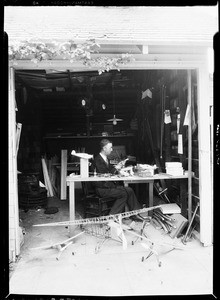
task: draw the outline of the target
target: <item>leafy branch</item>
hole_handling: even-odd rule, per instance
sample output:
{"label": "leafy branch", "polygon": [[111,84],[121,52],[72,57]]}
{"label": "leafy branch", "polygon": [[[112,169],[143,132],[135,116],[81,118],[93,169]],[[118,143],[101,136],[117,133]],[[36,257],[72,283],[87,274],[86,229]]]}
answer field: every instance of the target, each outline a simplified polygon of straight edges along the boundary
{"label": "leafy branch", "polygon": [[31,59],[36,64],[44,60],[51,60],[56,57],[60,57],[63,59],[69,59],[70,63],[77,61],[81,61],[84,65],[90,68],[93,67],[97,67],[99,74],[114,69],[120,70],[119,67],[122,64],[126,64],[134,61],[133,56],[127,53],[119,55],[116,57],[100,56],[96,58],[92,58],[91,54],[99,53],[100,44],[96,43],[94,39],[91,39],[83,43],[77,44],[71,40],[64,43],[60,43],[54,42],[48,44],[38,41],[32,42],[34,41],[15,42],[9,46],[9,59],[14,63],[12,64],[17,64],[17,60],[27,59]]}

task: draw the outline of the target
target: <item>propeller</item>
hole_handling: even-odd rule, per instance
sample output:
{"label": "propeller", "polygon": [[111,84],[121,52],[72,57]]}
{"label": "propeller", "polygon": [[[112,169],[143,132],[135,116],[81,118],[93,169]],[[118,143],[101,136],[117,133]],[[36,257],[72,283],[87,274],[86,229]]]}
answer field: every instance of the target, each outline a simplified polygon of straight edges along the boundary
{"label": "propeller", "polygon": [[116,118],[115,107],[115,100],[114,85],[114,81],[112,81],[112,90],[113,106],[113,118],[111,119],[106,120],[109,121],[113,122],[113,125],[117,125],[118,120],[119,121],[123,121],[123,119],[120,119]]}

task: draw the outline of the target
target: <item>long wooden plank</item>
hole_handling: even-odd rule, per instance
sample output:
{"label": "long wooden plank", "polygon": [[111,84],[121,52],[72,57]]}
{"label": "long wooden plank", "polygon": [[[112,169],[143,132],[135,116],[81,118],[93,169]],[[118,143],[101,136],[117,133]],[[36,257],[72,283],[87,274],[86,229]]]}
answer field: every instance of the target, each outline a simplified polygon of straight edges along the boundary
{"label": "long wooden plank", "polygon": [[42,164],[42,168],[44,180],[44,184],[47,190],[47,195],[49,198],[50,195],[48,186],[46,178],[45,171],[43,163],[43,162],[41,159]]}
{"label": "long wooden plank", "polygon": [[45,167],[43,162],[43,158],[41,161],[42,161],[42,166],[44,181],[44,183],[46,187],[47,191],[47,196],[50,197],[50,193],[47,180],[46,177]]}
{"label": "long wooden plank", "polygon": [[53,197],[54,196],[53,191],[53,190],[50,180],[48,173],[48,172],[45,160],[46,159],[42,158],[42,163],[43,171],[45,182],[45,184],[48,188],[49,192],[49,196]]}
{"label": "long wooden plank", "polygon": [[17,123],[16,126],[17,126],[16,133],[16,155],[17,155],[19,147],[20,137],[21,133],[22,125],[21,123]]}
{"label": "long wooden plank", "polygon": [[60,196],[61,200],[66,200],[66,191],[67,187],[66,184],[67,168],[67,150],[63,150],[65,149],[61,150],[61,191]]}

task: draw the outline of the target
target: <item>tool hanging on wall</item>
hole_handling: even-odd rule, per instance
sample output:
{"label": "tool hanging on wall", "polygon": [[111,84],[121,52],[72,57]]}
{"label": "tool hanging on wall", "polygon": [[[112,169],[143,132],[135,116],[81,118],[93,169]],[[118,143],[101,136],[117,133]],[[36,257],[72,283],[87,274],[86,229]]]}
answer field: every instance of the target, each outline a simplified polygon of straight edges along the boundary
{"label": "tool hanging on wall", "polygon": [[164,189],[160,186],[159,182],[155,182],[154,185],[154,187],[156,191],[161,198],[169,203],[170,203],[170,201],[166,193],[167,192],[167,188],[164,188]]}

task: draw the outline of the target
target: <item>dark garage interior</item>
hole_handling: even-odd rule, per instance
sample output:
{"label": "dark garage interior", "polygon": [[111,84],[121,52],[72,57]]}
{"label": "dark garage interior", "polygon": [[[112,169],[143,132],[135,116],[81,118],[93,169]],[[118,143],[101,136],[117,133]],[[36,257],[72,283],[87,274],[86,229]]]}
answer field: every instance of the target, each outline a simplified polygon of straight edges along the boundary
{"label": "dark garage interior", "polygon": [[[60,198],[60,185],[59,168],[61,157],[61,150],[66,148],[68,155],[68,173],[79,171],[79,164],[76,158],[71,155],[73,148],[77,152],[83,152],[96,155],[99,151],[99,141],[106,136],[113,142],[113,146],[123,147],[123,151],[115,159],[122,159],[128,156],[132,159],[127,163],[134,164],[140,163],[160,166],[161,171],[165,172],[165,162],[176,161],[182,162],[183,168],[187,170],[187,154],[188,150],[187,129],[183,124],[187,103],[187,70],[126,70],[105,72],[99,75],[97,71],[81,72],[46,70],[16,70],[15,75],[16,82],[17,122],[22,124],[18,156],[18,169],[21,177],[27,174],[37,174],[38,180],[44,182],[42,171],[41,158],[45,158],[56,196]],[[192,70],[192,100],[194,111],[193,143],[193,169],[195,173],[193,194],[198,197],[198,150],[197,125],[196,72]],[[186,187],[184,183],[181,191],[179,180],[173,180],[168,183],[168,194],[172,202],[177,202],[182,208],[183,214],[187,215],[186,206]],[[177,127],[177,114],[181,115],[179,132],[183,134],[183,154],[178,154]],[[146,189],[143,184],[135,188],[143,205],[148,203]],[[171,123],[164,123],[164,110],[170,110]]]}

